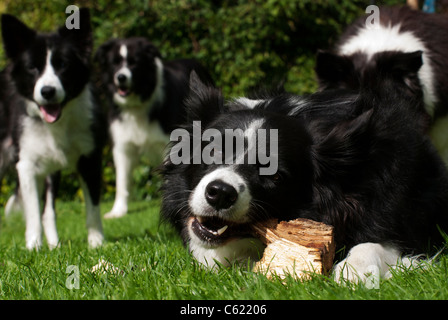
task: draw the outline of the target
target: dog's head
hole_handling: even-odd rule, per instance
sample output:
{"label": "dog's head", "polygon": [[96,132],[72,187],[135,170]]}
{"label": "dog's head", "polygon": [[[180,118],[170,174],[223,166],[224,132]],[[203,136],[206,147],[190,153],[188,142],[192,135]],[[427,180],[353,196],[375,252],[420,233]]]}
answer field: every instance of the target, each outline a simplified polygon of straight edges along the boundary
{"label": "dog's head", "polygon": [[92,39],[89,10],[82,7],[79,11],[79,29],[62,27],[56,33],[44,34],[38,33],[30,28],[13,16],[6,14],[2,15],[2,35],[6,54],[12,61],[11,75],[18,92],[28,100],[35,102],[30,112],[41,117],[44,121],[51,123],[55,122],[61,117],[63,108],[68,102],[79,95],[89,81],[90,73],[89,63],[92,45]]}
{"label": "dog's head", "polygon": [[101,45],[96,52],[94,60],[97,62],[101,70],[103,84],[107,87],[109,92],[113,97],[114,102],[119,106],[124,107],[128,106],[131,99],[136,99],[142,102],[150,98],[158,85],[160,86],[163,80],[163,67],[159,50],[151,43],[147,39],[140,37],[133,37],[125,39],[113,39]]}
{"label": "dog's head", "polygon": [[316,64],[316,71],[321,89],[344,89],[359,90],[364,87],[381,86],[393,86],[408,96],[421,97],[423,93],[418,73],[422,65],[422,51],[409,52],[391,51],[378,52],[370,56],[363,52],[357,52],[347,55],[321,51],[317,53]]}
{"label": "dog's head", "polygon": [[255,222],[274,217],[282,219],[292,218],[296,215],[301,203],[309,201],[311,190],[310,137],[300,122],[292,118],[259,110],[251,110],[239,101],[230,101],[226,103],[217,89],[204,86],[193,72],[191,79],[191,94],[188,102],[190,122],[194,124],[188,128],[175,130],[171,135],[172,145],[164,164],[164,196],[162,208],[163,217],[173,223],[181,233],[184,241],[197,260],[213,266],[215,260],[221,263],[249,258],[259,258],[261,243],[253,238],[250,226]]}

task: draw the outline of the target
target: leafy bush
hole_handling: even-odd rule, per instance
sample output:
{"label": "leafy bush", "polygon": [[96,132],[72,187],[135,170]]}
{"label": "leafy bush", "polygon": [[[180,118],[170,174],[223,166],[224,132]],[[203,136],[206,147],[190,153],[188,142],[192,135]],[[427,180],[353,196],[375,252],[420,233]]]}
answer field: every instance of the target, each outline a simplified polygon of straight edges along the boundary
{"label": "leafy bush", "polygon": [[[96,47],[112,37],[146,36],[159,47],[165,59],[172,59],[184,57],[194,57],[200,60],[210,71],[216,82],[226,96],[233,96],[245,94],[260,86],[268,88],[282,83],[288,91],[300,94],[316,91],[316,82],[314,76],[314,56],[317,49],[329,47],[346,25],[358,16],[363,14],[366,6],[372,1],[350,0],[212,0],[182,0],[160,1],[120,0],[116,1],[100,0],[78,0],[76,5],[90,7]],[[71,1],[15,0],[5,0],[0,3],[0,13],[6,12],[17,16],[31,26],[39,30],[48,31],[64,24],[67,17],[64,10]],[[105,150],[105,197],[110,198],[114,191],[114,174],[109,149]],[[140,193],[139,197],[154,196],[155,185],[148,186],[148,169],[139,169],[136,174],[138,190],[148,190]],[[67,190],[78,189],[77,184],[68,178],[69,184],[62,184],[62,194],[73,194]],[[403,3],[406,1],[375,1],[379,4]],[[0,65],[5,65],[5,57],[0,49]]]}

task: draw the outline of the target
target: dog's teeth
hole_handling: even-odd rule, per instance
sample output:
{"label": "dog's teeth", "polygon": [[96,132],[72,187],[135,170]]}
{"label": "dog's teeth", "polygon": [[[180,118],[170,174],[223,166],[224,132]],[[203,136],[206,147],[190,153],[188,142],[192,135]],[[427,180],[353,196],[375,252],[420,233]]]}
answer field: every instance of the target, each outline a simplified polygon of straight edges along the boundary
{"label": "dog's teeth", "polygon": [[228,226],[229,225],[225,225],[225,226],[221,228],[218,230],[217,229],[217,234],[220,235],[221,235],[227,230]]}

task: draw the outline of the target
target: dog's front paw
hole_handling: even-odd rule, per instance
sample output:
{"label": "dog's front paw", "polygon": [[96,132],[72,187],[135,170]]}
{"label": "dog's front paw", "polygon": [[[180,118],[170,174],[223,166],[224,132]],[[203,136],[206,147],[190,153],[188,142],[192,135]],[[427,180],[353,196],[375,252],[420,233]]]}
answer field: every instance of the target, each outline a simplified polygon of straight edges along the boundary
{"label": "dog's front paw", "polygon": [[102,232],[95,230],[90,230],[88,236],[88,244],[90,249],[93,249],[98,247],[101,246],[104,240],[104,237]]}
{"label": "dog's front paw", "polygon": [[104,219],[110,219],[119,218],[124,216],[128,213],[127,212],[126,210],[112,210],[104,215]]}
{"label": "dog's front paw", "polygon": [[354,283],[363,283],[370,286],[378,283],[380,277],[384,277],[389,270],[390,266],[396,265],[400,257],[400,252],[391,246],[374,243],[362,243],[352,248],[345,259],[338,263],[335,267],[333,272],[335,281],[339,283],[349,282]]}
{"label": "dog's front paw", "polygon": [[34,250],[38,251],[42,246],[42,241],[41,237],[37,236],[27,236],[26,239],[26,248],[29,250]]}
{"label": "dog's front paw", "polygon": [[337,264],[334,269],[334,277],[335,281],[341,284],[346,283],[355,283],[353,284],[361,283],[365,283],[369,279],[375,278],[378,279],[379,275],[379,269],[377,265],[373,264],[368,264],[364,261],[350,261],[350,259],[345,259]]}

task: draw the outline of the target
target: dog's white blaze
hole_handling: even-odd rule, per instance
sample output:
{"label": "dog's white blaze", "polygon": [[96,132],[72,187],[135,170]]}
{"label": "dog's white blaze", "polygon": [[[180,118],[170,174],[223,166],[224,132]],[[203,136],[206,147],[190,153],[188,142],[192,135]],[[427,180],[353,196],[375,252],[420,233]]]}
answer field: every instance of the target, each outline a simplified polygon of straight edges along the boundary
{"label": "dog's white blaze", "polygon": [[247,162],[250,164],[255,164],[257,159],[256,160],[258,150],[257,141],[257,135],[258,129],[261,129],[264,123],[264,119],[258,119],[253,121],[245,128],[244,133],[244,138],[246,138],[248,142],[248,147],[244,151],[237,154],[236,158],[234,163],[241,164],[245,163],[245,158],[247,154],[248,157]]}
{"label": "dog's white blaze", "polygon": [[243,178],[234,170],[233,166],[219,168],[204,176],[194,190],[189,200],[189,204],[192,211],[196,216],[212,216],[217,214],[208,203],[205,197],[205,191],[208,184],[213,181],[220,180],[232,186],[238,192],[238,198],[235,204],[230,208],[223,211],[224,217],[220,217],[232,221],[242,223],[247,221],[247,213],[250,207],[251,195],[247,185]]}
{"label": "dog's white blaze", "polygon": [[[114,83],[117,87],[120,83],[118,80],[118,76],[123,74],[126,78],[126,82],[121,84],[127,85],[125,86],[130,87],[132,83],[132,74],[131,70],[127,67],[127,60],[126,62],[128,52],[127,49],[126,45],[121,45],[119,51],[119,53],[123,59],[122,66],[114,75]],[[126,97],[122,97],[117,94],[115,94],[119,97],[125,100],[126,100]]]}
{"label": "dog's white blaze", "polygon": [[258,129],[261,129],[264,123],[264,119],[259,119],[255,120],[250,123],[249,124],[245,130],[244,135],[248,138],[254,138],[254,135],[256,135]]}
{"label": "dog's white blaze", "polygon": [[257,105],[265,101],[266,100],[260,99],[251,99],[244,97],[239,97],[235,99],[236,104],[237,103],[243,105],[251,109],[255,108]]}
{"label": "dog's white blaze", "polygon": [[[34,87],[33,96],[34,100],[40,105],[50,103],[48,102],[60,103],[64,100],[65,96],[65,91],[59,78],[56,74],[54,69],[51,63],[52,51],[48,50],[47,52],[46,63],[43,73],[37,81]],[[56,91],[55,98],[49,101],[42,96],[41,91],[44,86],[49,86],[54,87]]]}
{"label": "dog's white blaze", "polygon": [[124,58],[122,59],[126,59],[127,57],[127,53],[128,53],[126,45],[121,45],[119,51],[120,55]]}
{"label": "dog's white blaze", "polygon": [[401,31],[401,25],[388,26],[380,25],[379,28],[361,28],[356,35],[352,37],[338,48],[339,54],[350,55],[359,52],[365,53],[369,59],[376,53],[384,51],[393,51],[412,52],[420,50],[423,51],[422,60],[423,58],[423,64],[418,74],[423,88],[425,104],[430,115],[434,115],[434,105],[437,101],[434,84],[434,74],[430,60],[427,54],[428,51],[423,42],[415,36],[412,32],[406,31]]}

